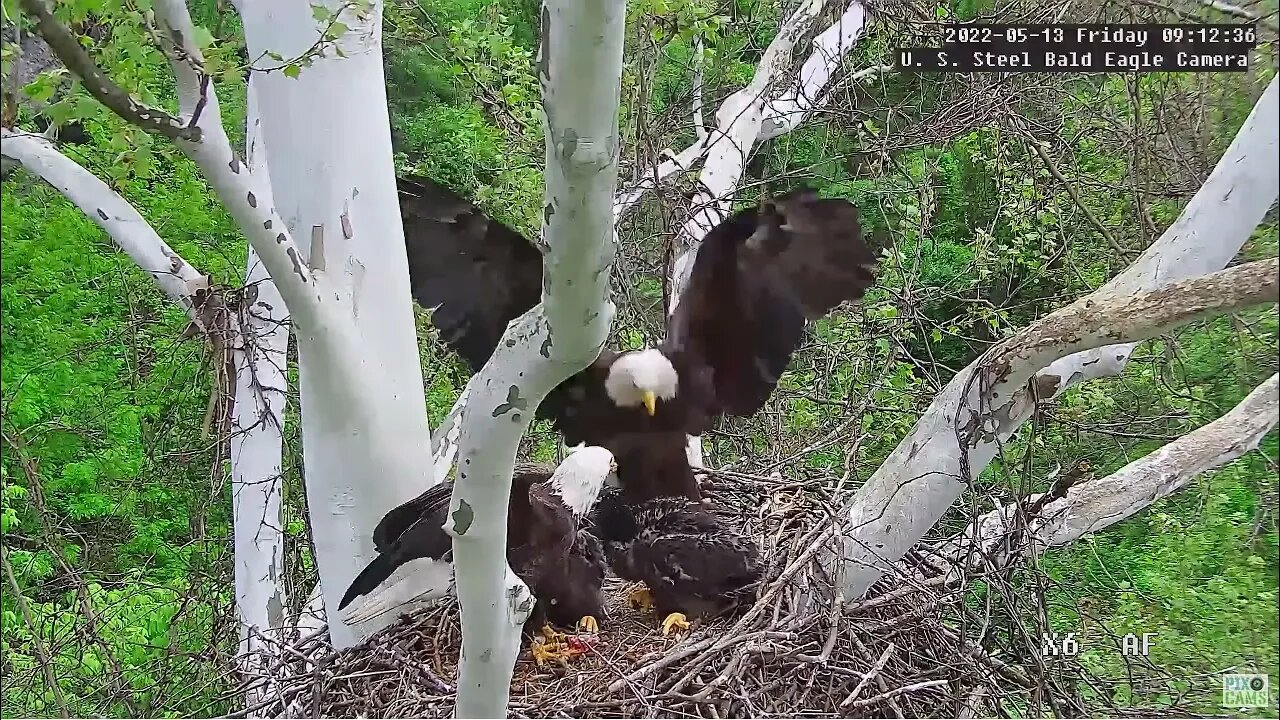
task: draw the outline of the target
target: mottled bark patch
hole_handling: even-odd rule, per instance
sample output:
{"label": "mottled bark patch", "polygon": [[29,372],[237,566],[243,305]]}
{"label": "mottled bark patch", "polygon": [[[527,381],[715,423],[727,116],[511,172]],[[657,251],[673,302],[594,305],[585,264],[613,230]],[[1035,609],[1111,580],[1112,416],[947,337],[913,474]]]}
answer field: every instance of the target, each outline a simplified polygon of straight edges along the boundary
{"label": "mottled bark patch", "polygon": [[509,607],[517,619],[527,619],[529,615],[533,610],[536,599],[530,595],[522,593],[519,586],[507,587],[507,599]]}
{"label": "mottled bark patch", "polygon": [[273,224],[271,219],[267,219],[263,224],[264,230],[269,230],[271,229]]}
{"label": "mottled bark patch", "polygon": [[294,272],[301,278],[305,279],[306,275],[304,269],[304,265],[295,248],[288,248],[288,255],[293,265]]}
{"label": "mottled bark patch", "polygon": [[276,241],[278,244],[282,244],[286,241],[286,237],[285,233],[281,232],[276,237]]}
{"label": "mottled bark patch", "polygon": [[230,171],[234,174],[240,174],[241,163],[239,158],[233,154],[232,158],[228,164]]}
{"label": "mottled bark patch", "polygon": [[470,505],[464,500],[460,500],[458,509],[451,514],[455,534],[461,536],[466,534],[474,521],[474,513]]}
{"label": "mottled bark patch", "polygon": [[565,128],[562,132],[558,145],[561,152],[565,158],[572,159],[577,151],[580,137],[574,128]]}
{"label": "mottled bark patch", "polygon": [[517,410],[527,410],[527,401],[520,397],[520,392],[518,386],[512,384],[508,390],[506,402],[496,406],[491,415],[495,418],[512,411]]}
{"label": "mottled bark patch", "polygon": [[278,592],[273,594],[268,598],[267,605],[267,616],[271,627],[283,627],[285,620],[285,612],[284,607]]}
{"label": "mottled bark patch", "polygon": [[342,232],[345,239],[351,239],[353,236],[353,231],[348,212],[345,212],[340,215],[340,220]]}
{"label": "mottled bark patch", "polygon": [[257,198],[253,192],[247,192],[247,201],[250,207],[256,209],[257,205]]}
{"label": "mottled bark patch", "polygon": [[108,214],[102,209],[98,207],[97,211],[97,215],[104,221],[108,220],[109,218]]}

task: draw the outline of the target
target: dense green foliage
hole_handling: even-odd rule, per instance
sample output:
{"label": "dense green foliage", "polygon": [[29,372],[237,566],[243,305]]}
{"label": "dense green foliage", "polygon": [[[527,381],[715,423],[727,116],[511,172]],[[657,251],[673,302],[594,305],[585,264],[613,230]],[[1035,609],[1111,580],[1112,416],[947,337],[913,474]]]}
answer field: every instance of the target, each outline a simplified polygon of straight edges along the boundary
{"label": "dense green foliage", "polygon": [[[6,561],[23,596],[4,590],[2,646],[3,716],[58,714],[128,716],[187,715],[224,711],[235,632],[231,612],[229,491],[216,444],[201,434],[211,390],[208,353],[199,340],[178,339],[186,320],[88,219],[49,187],[21,174],[4,186],[1,287],[4,456],[0,513]],[[801,475],[864,477],[893,449],[937,388],[992,341],[1101,284],[1126,263],[1110,244],[1138,250],[1151,240],[1131,193],[1104,191],[1142,173],[1161,183],[1170,177],[1099,135],[1099,114],[1129,117],[1124,76],[1094,76],[1071,83],[1053,114],[1062,126],[1048,153],[1071,163],[1066,175],[1091,179],[1081,204],[1109,230],[1106,238],[1025,141],[995,121],[881,158],[878,143],[942,105],[941,80],[887,75],[854,112],[781,137],[763,150],[763,178],[795,176],[860,204],[868,225],[893,240],[880,285],[860,308],[817,323],[817,346],[784,377],[775,401],[776,421],[732,423],[706,439],[712,464],[747,464],[774,446],[801,447],[833,430],[832,406],[845,411],[871,393],[854,458],[844,442],[812,448],[783,470]],[[1081,638],[1084,666],[1111,682],[1102,689],[1117,702],[1157,710],[1187,689],[1183,679],[1238,667],[1270,672],[1277,687],[1277,441],[1273,432],[1259,449],[1113,528],[1045,558],[1036,581],[1047,584],[1050,626]],[[475,197],[486,212],[532,235],[538,226],[543,148],[535,56],[538,3],[526,0],[402,0],[386,8],[387,76],[398,167],[429,175]],[[1004,498],[1045,489],[1051,475],[1085,461],[1099,477],[1225,412],[1276,369],[1277,313],[1272,307],[1198,324],[1142,347],[1123,378],[1074,388],[1015,439],[979,481],[979,490]],[[631,2],[622,124],[628,148],[657,133],[659,146],[680,148],[695,138],[688,122],[658,124],[667,109],[684,117],[695,34],[704,36],[707,88],[735,89],[748,80],[778,21],[772,3]],[[95,142],[68,152],[117,187],[185,258],[223,285],[239,284],[244,241],[188,160],[110,117],[73,90],[46,111],[60,118],[86,118]],[[1212,168],[1274,70],[1264,67],[1255,78],[1160,76],[1133,83],[1147,93],[1199,94],[1213,113],[1197,160]],[[163,104],[173,93],[162,58],[146,45],[131,2],[76,3],[74,12],[135,19],[114,28],[99,59],[144,99]],[[629,265],[614,274],[629,301],[614,332],[628,346],[653,338],[661,308],[661,243],[636,238]],[[234,21],[207,2],[196,9],[219,69],[222,110],[234,134],[243,123],[241,71],[232,64]],[[423,323],[424,365],[432,423],[442,420],[467,377],[456,360],[437,351]],[[1112,638],[1129,632],[1157,634],[1150,665],[1126,670]],[[625,227],[624,237],[651,238],[671,217],[651,201]],[[1155,195],[1145,210],[1158,230],[1176,217],[1189,192]],[[308,554],[294,471],[289,534],[305,575]],[[1245,249],[1249,259],[1277,254],[1274,213]],[[1214,713],[1218,697],[1212,681],[1195,686],[1190,707]],[[873,37],[853,54],[854,65],[877,63],[888,47]],[[555,451],[545,430],[526,449],[545,458]],[[42,683],[41,655],[50,656],[59,694]],[[55,80],[43,77],[30,92],[51,96]],[[887,107],[913,97],[907,113]],[[959,514],[937,532],[958,529]]]}

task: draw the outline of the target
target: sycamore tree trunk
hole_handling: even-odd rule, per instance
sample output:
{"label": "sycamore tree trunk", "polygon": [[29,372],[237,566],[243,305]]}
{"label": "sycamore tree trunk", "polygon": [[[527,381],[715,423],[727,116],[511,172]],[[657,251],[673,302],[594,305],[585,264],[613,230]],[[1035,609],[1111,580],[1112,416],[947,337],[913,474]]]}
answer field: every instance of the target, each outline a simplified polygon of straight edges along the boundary
{"label": "sycamore tree trunk", "polygon": [[[1278,81],[1273,79],[1208,179],[1172,225],[1131,267],[1093,294],[1045,318],[987,352],[953,378],[884,463],[857,492],[848,511],[838,554],[827,556],[827,573],[841,578],[840,587],[847,602],[856,601],[935,524],[995,456],[1001,447],[1032,415],[1037,402],[1050,399],[1082,381],[1121,373],[1136,343],[1171,328],[1157,308],[1144,317],[1129,317],[1114,300],[1208,273],[1229,264],[1277,198],[1280,181]],[[1168,311],[1178,296],[1166,293],[1160,300]],[[1199,317],[1194,312],[1180,322]]]}
{"label": "sycamore tree trunk", "polygon": [[[347,326],[355,346],[335,354],[332,326],[295,323],[299,362],[304,468],[313,537],[326,607],[335,607],[348,583],[373,556],[371,531],[385,512],[425,490],[436,481],[427,441],[430,437],[393,164],[381,48],[381,2],[361,14],[339,0],[319,4],[330,14],[322,19],[307,0],[241,0],[236,4],[243,21],[257,99],[261,136],[271,161],[269,180],[275,207],[324,289],[317,297]],[[328,614],[333,644],[342,648],[358,638],[335,613]],[[390,613],[362,624],[358,635],[370,634],[395,618]],[[384,462],[370,463],[367,452],[352,452],[352,442],[374,445]],[[295,78],[283,71],[294,58],[304,57],[319,42],[319,50],[305,60]],[[321,36],[334,21],[349,28],[328,45]],[[360,400],[355,408],[348,403],[352,395]]]}
{"label": "sycamore tree trunk", "polygon": [[[289,338],[288,314],[279,292],[252,246],[247,249],[245,295],[233,318],[236,334],[232,342],[235,376],[230,448],[236,606],[240,620],[240,649],[246,677],[258,677],[265,657],[259,635],[268,636],[288,626],[284,613],[287,601],[284,583],[283,428],[288,386],[287,353]],[[257,86],[250,78],[246,108],[246,164],[253,172],[268,175],[267,158],[258,120]],[[245,707],[254,707],[270,688],[253,686],[244,698]],[[271,192],[267,192],[263,202],[272,204]]]}
{"label": "sycamore tree trunk", "polygon": [[505,717],[513,665],[520,646],[520,630],[534,604],[528,588],[511,571],[505,560],[507,510],[515,453],[539,403],[551,389],[595,360],[606,341],[614,315],[608,282],[615,251],[611,208],[616,182],[619,147],[618,114],[626,8],[624,0],[544,0],[537,65],[542,90],[546,149],[546,185],[542,247],[544,254],[543,302],[510,325],[492,358],[472,381],[459,435],[459,467],[446,528],[454,537],[455,579],[463,626],[456,712],[457,717]]}
{"label": "sycamore tree trunk", "polygon": [[[301,356],[304,460],[320,582],[331,607],[352,578],[372,556],[371,530],[386,510],[426,489],[435,479],[426,441],[429,436],[408,284],[407,267],[391,156],[380,48],[380,6],[377,2],[325,6],[344,11],[322,19],[303,1],[244,0],[239,6],[255,68],[261,137],[273,161],[270,177],[245,163],[226,136],[213,78],[207,74],[187,7],[182,0],[154,1],[155,37],[171,63],[178,101],[177,114],[142,104],[101,69],[54,13],[49,0],[18,0],[46,42],[91,95],[128,122],[171,141],[195,163],[245,235],[273,281],[289,315]],[[358,637],[338,619],[331,618],[330,637],[338,648],[352,644]],[[96,209],[104,224],[113,222],[110,211]],[[274,64],[267,53],[275,53],[284,60]]]}

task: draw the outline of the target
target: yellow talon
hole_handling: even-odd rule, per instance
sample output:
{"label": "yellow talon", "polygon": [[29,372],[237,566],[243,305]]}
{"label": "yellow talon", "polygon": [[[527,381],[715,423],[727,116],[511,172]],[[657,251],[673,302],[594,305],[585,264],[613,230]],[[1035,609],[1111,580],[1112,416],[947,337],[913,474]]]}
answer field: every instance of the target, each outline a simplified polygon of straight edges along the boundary
{"label": "yellow talon", "polygon": [[531,647],[531,654],[536,665],[540,667],[546,664],[548,661],[555,660],[563,662],[564,656],[563,652],[560,650],[559,643],[545,643],[540,639],[535,639]]}
{"label": "yellow talon", "polygon": [[654,606],[652,594],[648,587],[641,583],[635,586],[627,595],[628,604],[632,607],[647,612],[651,612]]}
{"label": "yellow talon", "polygon": [[587,615],[580,619],[577,625],[578,632],[593,633],[599,633],[599,626],[598,622],[593,616]]}
{"label": "yellow talon", "polygon": [[541,633],[542,635],[548,643],[558,645],[562,641],[566,639],[566,635],[555,630],[549,625],[549,624],[542,626]]}
{"label": "yellow talon", "polygon": [[662,623],[662,631],[664,636],[669,636],[676,632],[681,632],[686,631],[691,627],[686,617],[683,613],[673,612],[666,617]]}

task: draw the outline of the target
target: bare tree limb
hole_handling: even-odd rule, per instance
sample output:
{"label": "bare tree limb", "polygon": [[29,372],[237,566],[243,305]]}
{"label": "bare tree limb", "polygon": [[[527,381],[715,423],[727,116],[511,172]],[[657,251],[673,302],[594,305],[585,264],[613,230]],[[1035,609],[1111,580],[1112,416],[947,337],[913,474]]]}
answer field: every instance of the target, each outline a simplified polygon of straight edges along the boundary
{"label": "bare tree limb", "polygon": [[194,28],[183,0],[160,0],[155,8],[177,83],[180,115],[176,118],[137,104],[123,89],[113,85],[82,49],[74,34],[53,16],[46,0],[22,0],[22,7],[37,20],[37,29],[64,65],[75,74],[96,98],[123,119],[143,129],[173,139],[181,149],[199,165],[234,218],[246,234],[280,287],[295,316],[312,321],[317,304],[311,286],[310,272],[282,220],[267,203],[257,202],[267,194],[260,178],[255,177],[235,154],[221,124],[221,117],[211,80],[203,69],[203,57],[194,43]]}
{"label": "bare tree limb", "polygon": [[[839,19],[815,38],[813,42],[814,50],[802,65],[794,83],[780,94],[765,104],[763,122],[758,141],[762,142],[788,133],[812,117],[813,113],[826,103],[832,79],[846,56],[865,32],[868,12],[860,0],[854,0],[847,7]],[[852,79],[856,81],[889,70],[892,66],[876,66],[855,73]]]}
{"label": "bare tree limb", "polygon": [[[614,206],[615,221],[620,219],[647,194],[675,175],[688,171],[708,157],[714,142],[736,124],[745,122],[740,109],[744,99],[757,101],[760,121],[753,135],[752,144],[777,137],[797,128],[824,105],[829,95],[830,80],[866,28],[855,22],[860,18],[864,26],[866,21],[865,5],[859,0],[852,0],[840,18],[816,38],[814,51],[802,66],[800,76],[775,98],[765,101],[762,96],[768,86],[776,81],[789,62],[791,50],[798,38],[806,32],[824,3],[807,2],[787,18],[762,56],[756,75],[748,86],[726,99],[716,114],[719,126],[678,153],[667,151],[665,159],[634,183],[619,191]],[[850,79],[856,81],[890,70],[891,66],[876,66],[854,74]],[[739,110],[726,110],[730,103],[735,103]],[[751,147],[745,147],[742,154],[749,154]],[[729,123],[720,122],[727,116]],[[754,87],[755,95],[748,92]]]}
{"label": "bare tree limb", "polygon": [[[957,374],[940,393],[904,439],[852,498],[840,567],[827,570],[842,581],[846,599],[856,601],[934,525],[995,456],[1001,444],[1029,418],[1037,402],[1049,399],[1081,381],[1121,373],[1139,336],[1095,334],[1090,342],[1071,341],[1075,349],[1094,348],[1065,356],[1043,347],[1017,349],[1009,344],[998,347]],[[1280,110],[1277,106],[1278,82],[1273,79],[1208,179],[1168,230],[1132,265],[1080,305],[1123,296],[1215,270],[1229,263],[1276,200],[1280,177]],[[1034,327],[1024,337],[1035,337]]]}
{"label": "bare tree limb", "polygon": [[700,34],[694,41],[693,52],[694,56],[693,60],[694,66],[692,96],[692,111],[695,134],[700,144],[705,141],[707,134],[703,110],[704,76],[705,59],[704,52],[704,43]]}
{"label": "bare tree limb", "polygon": [[[251,244],[247,250],[244,300],[236,310],[236,332],[233,339],[235,383],[230,450],[236,603],[240,621],[240,653],[245,678],[263,676],[263,665],[272,647],[268,641],[287,626],[284,612],[287,605],[284,556],[283,435],[288,386],[289,314],[282,297]],[[261,136],[256,77],[250,76],[246,112],[246,164],[250,170],[268,179],[265,203],[272,204],[265,142]],[[245,705],[250,708],[273,694],[272,686],[246,690]]]}
{"label": "bare tree limb", "polygon": [[1131,343],[1155,337],[1200,318],[1221,315],[1254,305],[1276,301],[1280,285],[1280,260],[1273,258],[1244,264],[1203,276],[1172,282],[1154,290],[1128,294],[1105,288],[1046,316],[996,346],[984,356],[983,365],[990,370],[995,381],[991,395],[994,401],[1004,397],[999,388],[1022,388],[1037,370],[1062,357],[1118,342]]}
{"label": "bare tree limb", "polygon": [[108,234],[118,247],[155,281],[158,287],[172,300],[182,306],[194,323],[200,323],[198,294],[209,290],[209,278],[198,271],[167,245],[134,207],[93,174],[63,154],[45,136],[0,129],[0,154],[16,162],[54,187]]}
{"label": "bare tree limb", "polygon": [[[1280,375],[1274,374],[1225,415],[1106,476],[1068,487],[1063,497],[1051,500],[1021,522],[1014,516],[1021,511],[1018,503],[1007,505],[980,517],[966,530],[933,553],[953,564],[957,572],[967,569],[1000,569],[1020,558],[1034,556],[1051,547],[1062,546],[1113,525],[1186,487],[1196,477],[1222,466],[1257,448],[1262,439],[1280,422]],[[1042,502],[1042,494],[1029,496],[1023,505]]]}
{"label": "bare tree limb", "polygon": [[13,571],[6,546],[0,544],[0,563],[2,563],[6,581],[32,640],[32,647],[45,679],[47,687],[59,709],[60,716],[64,718],[71,717],[65,697],[63,693],[53,666],[53,662],[38,626],[31,611],[25,595]]}

